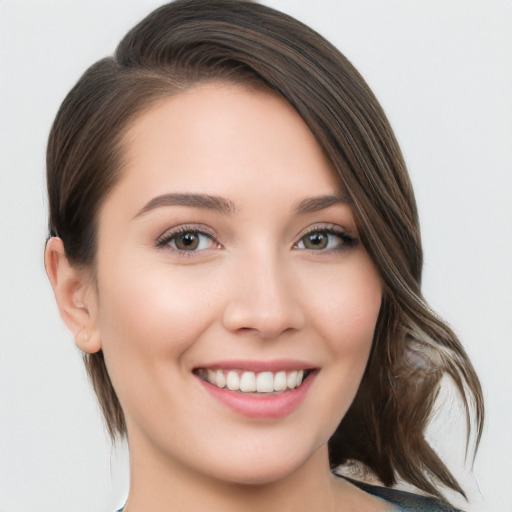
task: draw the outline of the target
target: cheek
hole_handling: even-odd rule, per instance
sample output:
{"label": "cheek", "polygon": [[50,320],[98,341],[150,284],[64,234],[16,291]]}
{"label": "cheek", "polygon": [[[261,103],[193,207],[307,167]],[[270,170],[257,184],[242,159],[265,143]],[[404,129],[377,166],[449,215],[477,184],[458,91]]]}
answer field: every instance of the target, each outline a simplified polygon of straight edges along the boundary
{"label": "cheek", "polygon": [[[197,281],[190,281],[185,273],[174,272],[162,270],[162,265],[132,266],[128,264],[125,268],[119,266],[108,271],[108,278],[102,279],[99,275],[101,328],[109,337],[116,338],[121,334],[126,338],[136,340],[158,340],[161,336],[169,343],[169,338],[182,339],[189,331],[202,328],[197,321],[198,311],[207,311],[210,300],[207,294],[197,288]],[[142,339],[136,334],[143,335]]]}
{"label": "cheek", "polygon": [[317,397],[314,405],[317,419],[322,426],[321,434],[319,440],[323,442],[331,437],[354,400],[366,367],[373,340],[375,328],[380,309],[382,290],[380,278],[370,262],[363,265],[351,266],[348,272],[336,272],[326,283],[326,293],[320,294],[311,317],[314,321],[315,332],[321,336],[326,352],[326,362],[318,377],[318,384],[322,386],[323,392]]}
{"label": "cheek", "polygon": [[162,404],[168,404],[167,411],[185,407],[180,401],[180,387],[187,376],[186,355],[210,324],[213,314],[209,315],[211,298],[197,290],[186,277],[157,265],[139,266],[128,265],[107,268],[108,278],[103,279],[98,275],[99,298],[99,326],[105,360],[111,381],[130,425],[142,424],[145,418],[151,417],[162,408]]}
{"label": "cheek", "polygon": [[333,352],[356,357],[367,357],[372,344],[374,332],[381,305],[382,295],[382,287],[380,278],[370,261],[365,258],[359,261],[344,272],[333,273],[326,291],[316,305],[317,329],[321,329]]}
{"label": "cheek", "polygon": [[133,385],[130,381],[136,374],[141,378],[155,373],[155,367],[161,367],[163,361],[171,362],[179,369],[180,359],[202,334],[211,321],[210,309],[211,298],[205,293],[199,293],[195,286],[186,277],[177,273],[163,272],[161,266],[134,266],[129,265],[105,268],[108,278],[102,279],[98,276],[100,304],[99,313],[99,326],[103,349],[111,378],[119,387]]}

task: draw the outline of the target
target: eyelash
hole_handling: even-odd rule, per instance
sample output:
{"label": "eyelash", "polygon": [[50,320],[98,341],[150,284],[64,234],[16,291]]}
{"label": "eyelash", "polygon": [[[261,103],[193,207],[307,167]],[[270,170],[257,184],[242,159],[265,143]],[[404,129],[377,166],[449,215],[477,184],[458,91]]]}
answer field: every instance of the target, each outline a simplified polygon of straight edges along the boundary
{"label": "eyelash", "polygon": [[[320,227],[313,227],[303,234],[298,241],[292,247],[297,250],[306,250],[312,252],[331,253],[343,251],[355,246],[358,242],[356,238],[348,234],[343,230],[336,226],[324,226]],[[157,248],[167,248],[183,257],[193,257],[203,250],[191,250],[189,251],[169,246],[180,235],[186,234],[201,235],[208,237],[212,243],[217,245],[217,247],[221,247],[221,245],[212,233],[206,230],[196,226],[181,226],[165,233],[157,239],[155,244]],[[325,235],[334,235],[342,241],[338,247],[327,249],[298,249],[298,245],[304,241],[304,239],[312,234]]]}
{"label": "eyelash", "polygon": [[326,235],[333,235],[339,238],[341,241],[340,246],[329,249],[301,249],[313,252],[330,253],[340,252],[355,246],[358,242],[358,240],[339,227],[332,225],[319,227],[317,226],[311,228],[303,234],[298,242],[294,244],[294,248],[307,237],[313,234]]}
{"label": "eyelash", "polygon": [[181,226],[165,233],[157,239],[155,246],[158,248],[166,248],[184,257],[194,257],[199,251],[194,250],[188,251],[179,249],[170,245],[179,235],[190,234],[207,236],[213,244],[220,246],[220,244],[211,232],[196,226]]}

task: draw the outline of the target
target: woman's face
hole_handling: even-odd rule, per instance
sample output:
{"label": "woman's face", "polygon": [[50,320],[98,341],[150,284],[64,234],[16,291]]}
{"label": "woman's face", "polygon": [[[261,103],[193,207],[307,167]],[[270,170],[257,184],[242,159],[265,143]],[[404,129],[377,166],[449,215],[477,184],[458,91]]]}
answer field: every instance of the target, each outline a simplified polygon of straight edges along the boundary
{"label": "woman's face", "polygon": [[293,472],[316,454],[326,458],[326,444],[354,398],[368,358],[381,301],[381,281],[359,239],[350,205],[315,139],[297,113],[275,94],[226,84],[208,84],[167,98],[140,116],[125,135],[125,159],[122,177],[103,207],[99,219],[94,328],[99,332],[108,370],[126,417],[132,458],[140,465],[158,464],[236,482],[255,483],[275,480]]}

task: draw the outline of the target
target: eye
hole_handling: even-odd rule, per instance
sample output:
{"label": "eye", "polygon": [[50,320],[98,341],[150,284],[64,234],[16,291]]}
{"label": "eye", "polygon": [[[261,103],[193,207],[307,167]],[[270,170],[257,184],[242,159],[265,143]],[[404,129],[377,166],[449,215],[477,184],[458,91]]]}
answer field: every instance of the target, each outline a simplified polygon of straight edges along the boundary
{"label": "eye", "polygon": [[344,249],[353,246],[356,241],[353,237],[340,230],[331,228],[327,229],[316,229],[311,231],[304,235],[294,247],[296,249],[304,249],[316,251],[334,251]]}
{"label": "eye", "polygon": [[178,230],[165,233],[157,242],[157,247],[168,247],[175,251],[191,253],[197,252],[217,247],[219,245],[215,240],[212,235],[196,229],[183,228]]}

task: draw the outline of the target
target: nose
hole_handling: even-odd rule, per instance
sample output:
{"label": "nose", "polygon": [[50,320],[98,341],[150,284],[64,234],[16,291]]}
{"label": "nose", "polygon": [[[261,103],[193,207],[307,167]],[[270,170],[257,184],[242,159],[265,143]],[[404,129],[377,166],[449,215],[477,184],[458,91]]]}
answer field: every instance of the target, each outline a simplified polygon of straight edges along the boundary
{"label": "nose", "polygon": [[297,283],[293,277],[293,272],[286,268],[286,262],[279,262],[277,257],[272,258],[268,257],[256,257],[240,262],[237,270],[232,275],[231,294],[225,309],[223,319],[224,327],[233,332],[242,332],[253,333],[264,339],[275,339],[285,332],[301,330],[305,323],[305,312],[301,306]]}

